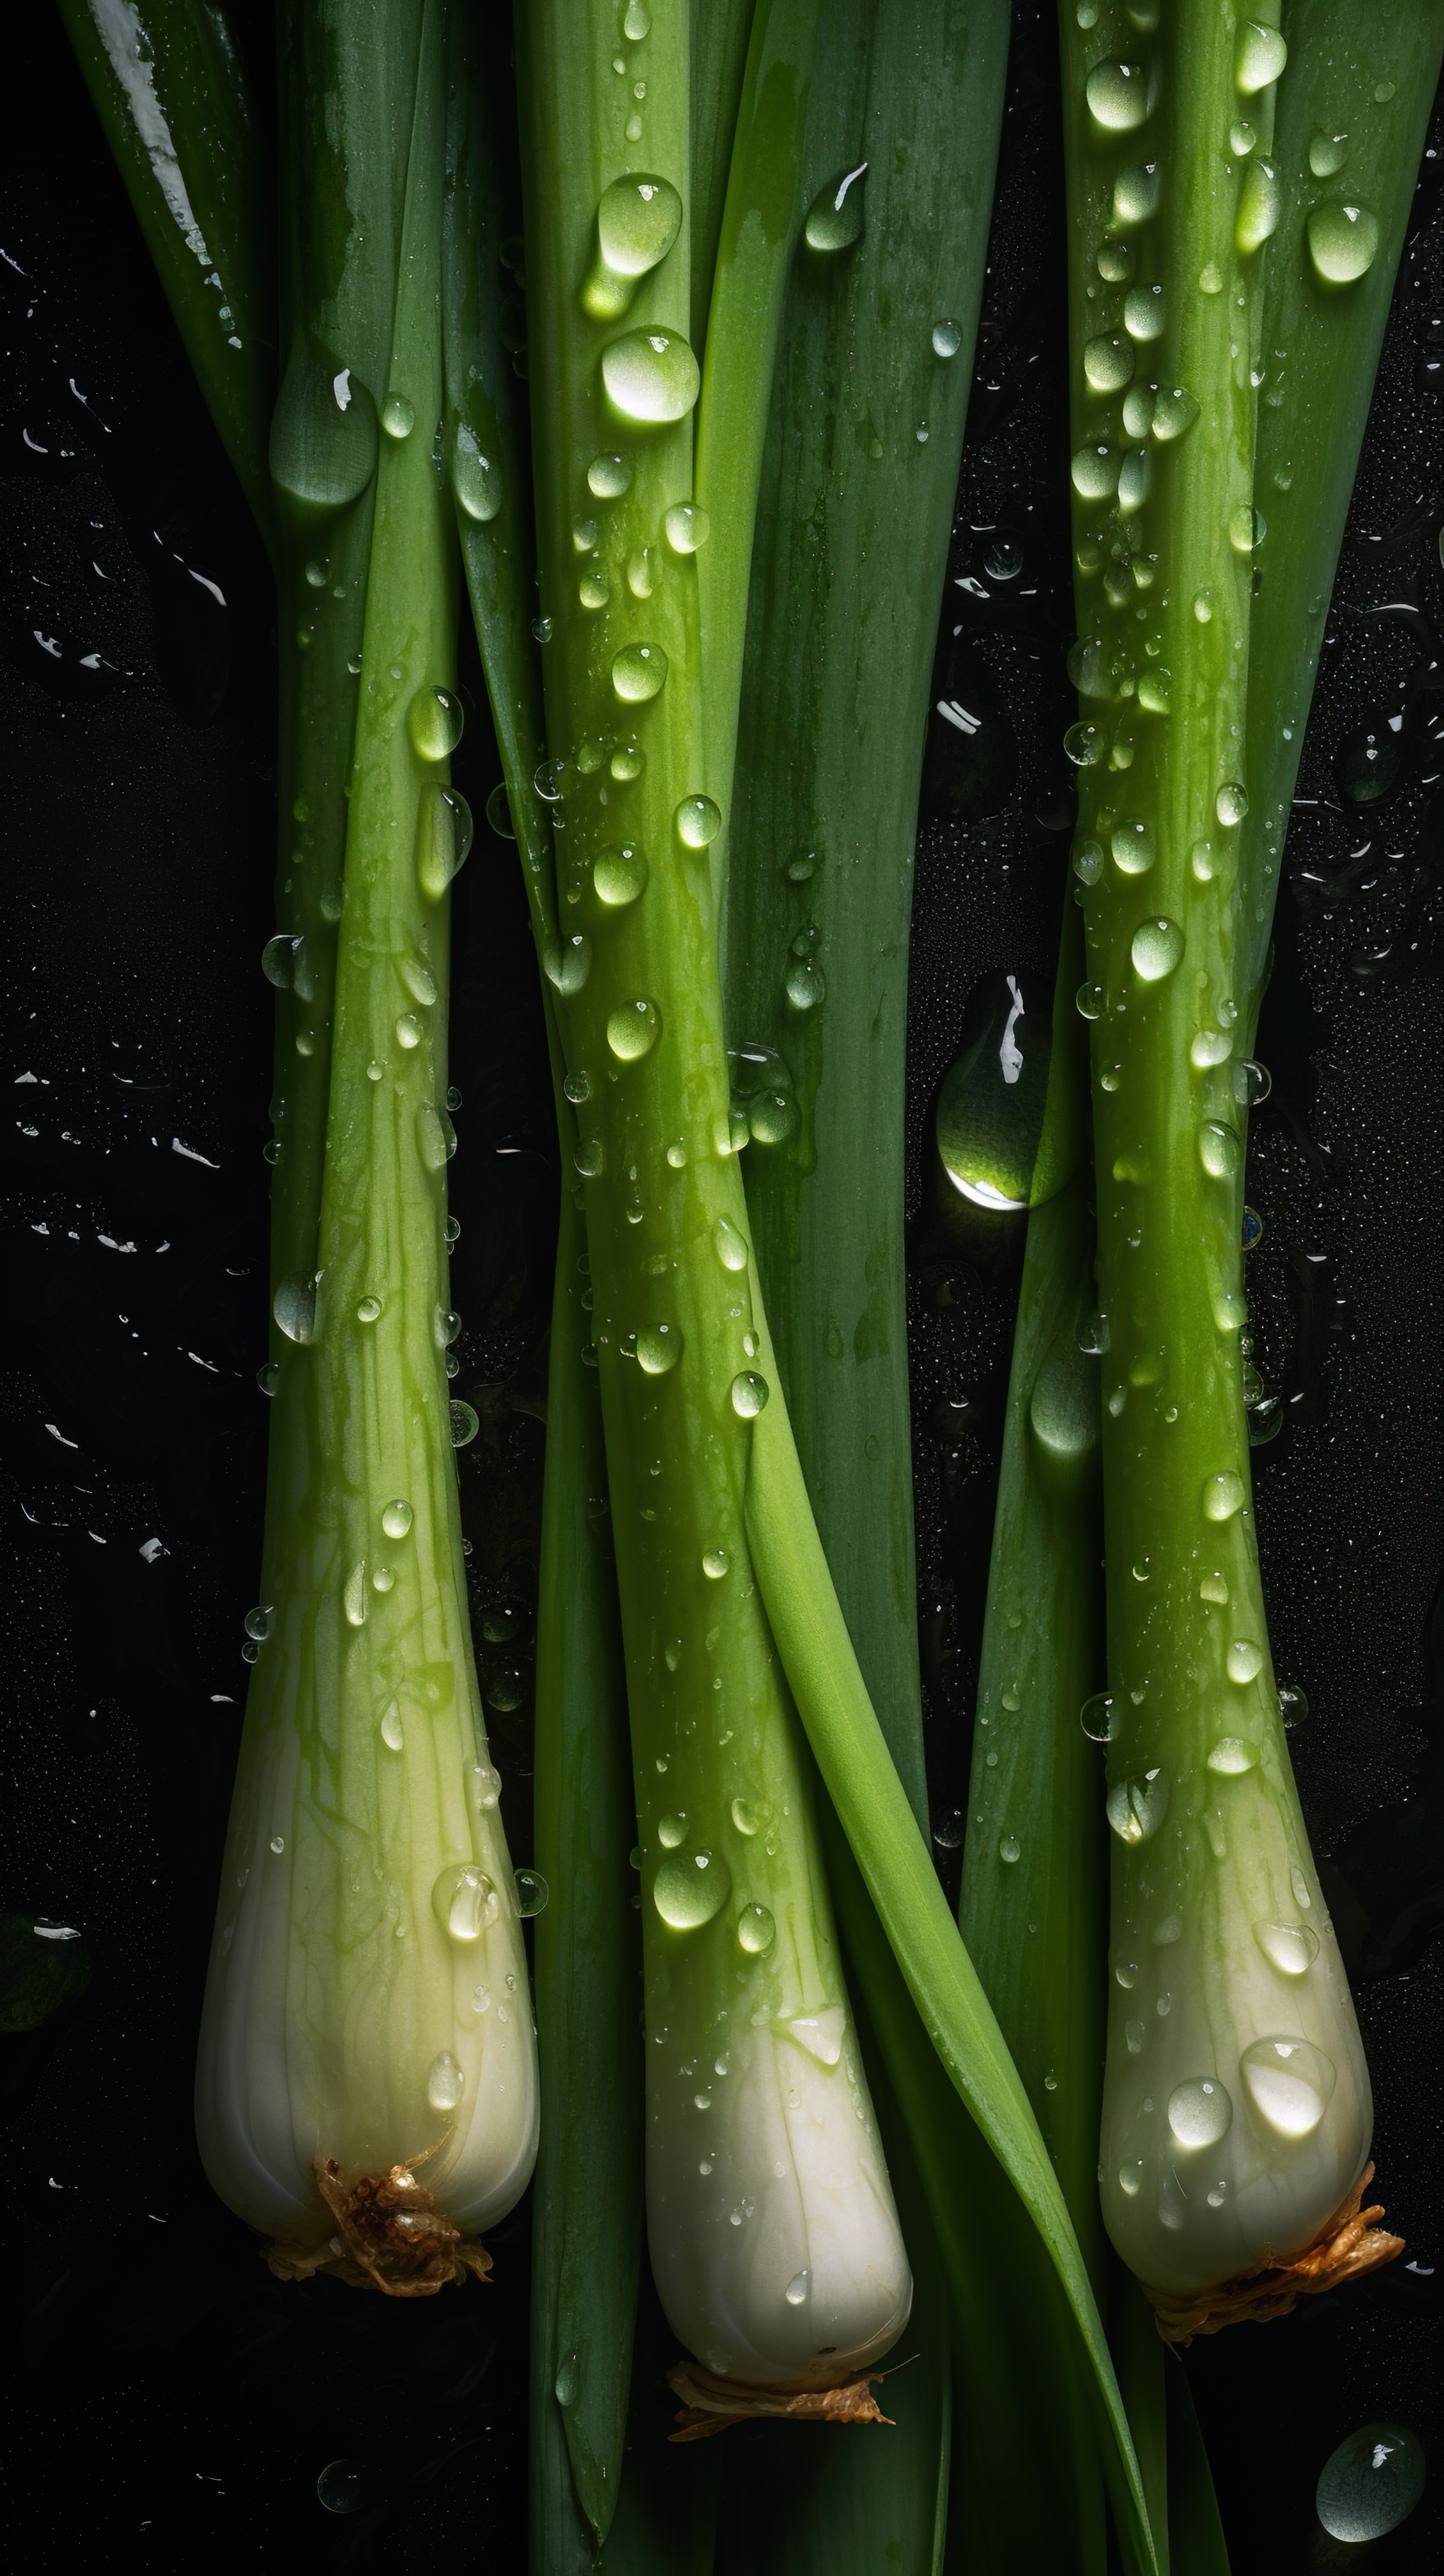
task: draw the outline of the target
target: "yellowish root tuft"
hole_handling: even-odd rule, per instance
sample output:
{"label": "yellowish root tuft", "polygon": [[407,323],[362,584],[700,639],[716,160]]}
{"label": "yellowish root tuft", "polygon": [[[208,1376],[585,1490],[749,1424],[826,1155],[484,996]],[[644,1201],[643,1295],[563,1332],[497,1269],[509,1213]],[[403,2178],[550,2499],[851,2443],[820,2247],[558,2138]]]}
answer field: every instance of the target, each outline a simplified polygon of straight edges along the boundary
{"label": "yellowish root tuft", "polygon": [[768,2417],[839,2424],[889,2423],[869,2391],[884,2374],[859,2375],[831,2388],[819,2389],[749,2383],[714,2374],[690,2359],[667,2372],[668,2384],[683,2403],[676,2420],[680,2428],[668,2438],[675,2443],[696,2441],[724,2431],[729,2424]]}
{"label": "yellowish root tuft", "polygon": [[1376,2170],[1371,2162],[1346,2201],[1303,2251],[1279,2261],[1269,2256],[1250,2271],[1229,2282],[1196,2293],[1174,2294],[1147,2289],[1161,2339],[1172,2345],[1187,2345],[1195,2335],[1215,2333],[1236,2322],[1264,2322],[1291,2313],[1300,2295],[1318,2295],[1391,2262],[1404,2248],[1404,2240],[1387,2233],[1377,2224],[1385,2215],[1382,2205],[1362,2208],[1362,2200]]}
{"label": "yellowish root tuft", "polygon": [[276,2243],[265,2254],[270,2269],[280,2279],[306,2279],[320,2273],[397,2298],[429,2297],[450,2283],[463,2283],[470,2273],[484,2280],[492,2270],[491,2257],[479,2244],[463,2239],[453,2220],[435,2206],[435,2195],[417,2180],[412,2166],[397,2164],[386,2173],[370,2172],[344,2185],[335,2159],[317,2159],[313,2170],[327,2215],[325,2236],[307,2243]]}

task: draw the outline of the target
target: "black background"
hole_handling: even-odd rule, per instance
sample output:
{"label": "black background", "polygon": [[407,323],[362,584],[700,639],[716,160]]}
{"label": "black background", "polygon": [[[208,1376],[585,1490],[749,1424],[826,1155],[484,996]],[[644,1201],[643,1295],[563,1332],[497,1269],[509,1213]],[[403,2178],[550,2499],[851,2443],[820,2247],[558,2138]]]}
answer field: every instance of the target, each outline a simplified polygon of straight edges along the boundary
{"label": "black background", "polygon": [[[263,1484],[268,991],[255,964],[271,924],[274,668],[269,582],[57,23],[41,8],[8,37],[0,241],[6,360],[0,398],[0,1094],[0,1550],[0,1907],[82,1932],[45,1953],[68,1992],[38,2028],[0,2033],[7,2353],[5,2498],[30,2568],[283,2565],[524,2566],[526,2207],[493,2232],[494,2285],[417,2307],[274,2283],[199,2171],[189,2114],[193,2042],[244,1683],[241,1618],[255,1594]],[[1397,2420],[1432,2447],[1444,2414],[1440,2240],[1444,1857],[1444,1635],[1427,1651],[1444,1553],[1441,1447],[1444,1083],[1440,1020],[1444,679],[1440,670],[1444,232],[1437,115],[1371,419],[1300,781],[1259,1050],[1275,1091],[1253,1123],[1249,1197],[1266,1222],[1248,1280],[1257,1354],[1284,1423],[1254,1462],[1277,1665],[1310,1702],[1292,1742],[1307,1819],[1354,1978],[1376,2090],[1379,2187],[1408,2255],[1376,2280],[1189,2353],[1237,2576],[1357,2564],[1423,2571],[1444,2542],[1444,2475],[1400,2532],[1362,2552],[1328,2541],[1313,2515],[1313,2484],[1330,2449],[1361,2422]],[[1004,969],[1051,976],[1069,838],[1064,352],[1055,47],[1047,11],[1020,4],[987,293],[942,628],[939,676],[983,719],[973,738],[930,739],[913,929],[910,1244],[922,1637],[938,1866],[954,1881],[1018,1245],[1006,1225],[961,1247],[940,1231],[924,1137],[932,1098],[979,998]],[[461,1376],[483,1428],[460,1462],[478,1638],[514,1859],[529,1857],[529,1680],[556,1161],[515,853],[484,830],[457,890],[452,1049],[463,1151],[453,1173]],[[475,666],[458,777],[479,816],[497,769]],[[316,2501],[317,2474],[338,2457],[362,2464],[367,2510],[337,2519]],[[265,91],[268,10],[239,11]]]}

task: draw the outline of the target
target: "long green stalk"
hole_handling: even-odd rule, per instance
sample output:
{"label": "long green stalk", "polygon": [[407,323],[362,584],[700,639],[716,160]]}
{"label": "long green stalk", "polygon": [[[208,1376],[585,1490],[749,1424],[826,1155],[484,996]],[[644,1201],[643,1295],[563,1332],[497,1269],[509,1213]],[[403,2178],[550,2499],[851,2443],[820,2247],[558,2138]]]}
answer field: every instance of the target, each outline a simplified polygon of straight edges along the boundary
{"label": "long green stalk", "polygon": [[198,0],[148,0],[143,23],[134,0],[58,0],[59,8],[204,396],[264,539],[271,541],[274,528],[265,441],[277,377],[273,226],[265,158],[253,103],[227,20],[220,8]]}
{"label": "long green stalk", "polygon": [[[232,2207],[282,2240],[276,2262],[294,2273],[329,2267],[408,2296],[461,2274],[465,2240],[515,2200],[536,2152],[535,2062],[516,1894],[500,1824],[470,1645],[452,1443],[468,1426],[451,1406],[443,1356],[456,1324],[445,1303],[447,901],[428,864],[448,806],[447,759],[461,728],[453,682],[455,589],[447,511],[424,425],[442,412],[440,304],[444,107],[441,12],[432,2],[397,12],[387,32],[416,34],[403,220],[376,500],[349,814],[315,1306],[276,1387],[278,1425],[301,1416],[312,1474],[299,1491],[273,1472],[263,1603],[201,2040],[196,2111],[206,2169]],[[389,169],[350,169],[364,227],[368,179],[384,222]]]}
{"label": "long green stalk", "polygon": [[750,1115],[747,1197],[780,1370],[831,1568],[883,1728],[920,1820],[926,1820],[917,1663],[903,1238],[903,1095],[908,936],[923,720],[956,486],[1002,100],[1008,22],[1005,8],[925,0],[883,12],[851,5],[830,14],[808,131],[809,192],[866,161],[865,213],[858,241],[830,251],[803,246],[792,269],[783,357],[769,435],[750,616],[726,935],[727,1021],[740,1106]]}
{"label": "long green stalk", "polygon": [[653,2266],[673,2328],[707,2366],[730,2376],[827,2384],[892,2342],[907,2314],[908,2275],[842,1984],[800,1747],[750,1563],[742,1506],[751,1423],[759,1403],[745,1205],[730,1138],[708,847],[720,817],[706,797],[691,462],[697,371],[688,344],[689,89],[686,15],[660,12],[633,57],[648,87],[641,136],[631,137],[613,73],[614,13],[538,2],[520,20],[534,421],[549,747],[566,820],[559,846],[562,940],[548,961],[579,1122],[594,1314],[627,1662],[639,1828],[648,2070],[648,2217]]}
{"label": "long green stalk", "polygon": [[1101,2148],[1103,2214],[1116,2247],[1154,2290],[1190,2293],[1306,2243],[1340,2205],[1363,2166],[1371,2123],[1367,2076],[1337,1948],[1321,1905],[1286,1753],[1269,1658],[1251,1509],[1239,1342],[1244,1316],[1235,1183],[1240,1153],[1233,1069],[1245,963],[1237,886],[1247,707],[1258,257],[1279,213],[1272,165],[1250,158],[1243,129],[1267,144],[1282,44],[1229,9],[1182,5],[1146,40],[1109,9],[1085,36],[1063,19],[1075,373],[1073,476],[1080,618],[1103,716],[1079,735],[1088,961],[1081,1005],[1092,1022],[1100,1293],[1111,1340],[1103,1365],[1113,1906],[1109,2043]]}

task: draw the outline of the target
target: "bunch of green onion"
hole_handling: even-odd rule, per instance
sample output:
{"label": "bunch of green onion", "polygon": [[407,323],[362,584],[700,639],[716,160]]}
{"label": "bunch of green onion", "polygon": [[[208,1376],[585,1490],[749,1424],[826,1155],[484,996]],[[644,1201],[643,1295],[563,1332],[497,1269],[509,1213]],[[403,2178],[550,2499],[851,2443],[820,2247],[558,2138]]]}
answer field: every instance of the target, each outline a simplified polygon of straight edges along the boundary
{"label": "bunch of green onion", "polygon": [[[1128,2565],[1166,2566],[1170,2521],[1225,2565],[1205,2465],[1115,2283],[1099,2213],[1179,2337],[1367,2267],[1368,2075],[1292,1782],[1268,1650],[1249,1485],[1241,1246],[1246,1115],[1268,919],[1330,579],[1444,29],[1443,4],[1361,34],[1336,1],[1094,0],[1065,12],[1082,945],[1070,907],[1008,1407],[961,1917],[952,1924],[926,1849],[901,1249],[906,938],[923,711],[963,425],[1001,103],[1007,15],[996,0],[525,0],[516,23],[528,392],[502,329],[500,257],[512,146],[501,30],[458,0],[286,0],[281,12],[280,360],[268,370],[272,278],[266,187],[245,85],[219,11],[62,0],[70,28],[209,401],[273,556],[282,604],[270,1391],[275,1398],[253,1672],[201,2039],[201,2151],[213,2182],[289,2274],[427,2295],[488,2263],[480,2235],[524,2190],[539,2150],[533,2261],[533,2566],[656,2565],[657,2526],[680,2505],[713,2564],[717,2487],[658,2464],[643,2379],[629,2412],[642,2203],[690,2437],[757,2414],[874,2421],[867,2394],[912,2316],[923,2369],[819,2487],[796,2475],[767,2524],[777,2567],[940,2564],[950,2527],[1020,2566],[1103,2565],[1106,2496]],[[449,889],[472,835],[450,773],[459,563],[477,632],[534,927],[566,1172],[551,1350],[536,1715],[537,1856],[551,1898],[535,1935],[537,2037],[521,1926],[545,1889],[511,1869],[467,1619],[453,1445],[446,1084]],[[1094,1610],[1100,1492],[1107,1548],[1106,1682]],[[1113,1924],[1102,1923],[1101,1807],[1112,1830]],[[1096,1235],[1086,1176],[1090,1023]]]}

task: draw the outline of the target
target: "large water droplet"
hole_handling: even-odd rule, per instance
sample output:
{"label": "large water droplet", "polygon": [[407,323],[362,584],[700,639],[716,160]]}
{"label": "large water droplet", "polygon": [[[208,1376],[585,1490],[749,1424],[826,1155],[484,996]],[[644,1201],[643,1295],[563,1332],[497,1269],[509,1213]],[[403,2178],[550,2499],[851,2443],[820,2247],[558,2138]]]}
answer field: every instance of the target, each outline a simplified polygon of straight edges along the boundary
{"label": "large water droplet", "polygon": [[1361,205],[1335,201],[1315,207],[1308,216],[1306,229],[1311,260],[1320,283],[1339,288],[1354,283],[1369,270],[1378,249],[1379,223],[1372,211]]}
{"label": "large water droplet", "polygon": [[1250,808],[1246,788],[1239,781],[1226,781],[1218,788],[1215,800],[1215,811],[1220,824],[1232,828],[1244,820]]}
{"label": "large water droplet", "polygon": [[493,1883],[477,1863],[464,1863],[445,1870],[436,1880],[432,1893],[432,1906],[437,1920],[452,1939],[468,1944],[477,1940],[485,1929],[499,1918],[500,1905]]}
{"label": "large water droplet", "polygon": [[641,1328],[636,1335],[635,1356],[639,1367],[645,1375],[654,1377],[669,1373],[683,1355],[685,1337],[677,1327],[665,1324]]}
{"label": "large water droplet", "polygon": [[465,2087],[465,2074],[459,2062],[449,2050],[441,2050],[433,2060],[428,2072],[426,2096],[430,2108],[439,2113],[454,2111],[461,2101]]}
{"label": "large water droplet", "polygon": [[731,1272],[740,1272],[746,1269],[749,1255],[746,1241],[729,1219],[720,1216],[714,1223],[712,1230],[713,1245],[719,1260],[724,1268]]}
{"label": "large water droplet", "polygon": [[617,653],[611,665],[612,686],[617,698],[627,704],[647,703],[658,695],[667,679],[668,657],[659,645],[642,642],[627,646]]}
{"label": "large water droplet", "polygon": [[1130,954],[1135,971],[1145,983],[1155,983],[1164,979],[1176,969],[1184,954],[1185,940],[1183,931],[1177,923],[1165,917],[1157,917],[1143,922],[1134,932]]}
{"label": "large water droplet", "polygon": [[1170,1803],[1170,1788],[1166,1773],[1155,1767],[1140,1777],[1117,1783],[1108,1793],[1106,1807],[1109,1824],[1120,1840],[1129,1845],[1136,1845],[1152,1838],[1164,1821]]}
{"label": "large water droplet", "polygon": [[1261,1952],[1280,1973],[1293,1978],[1303,1976],[1318,1956],[1320,1945],[1318,1936],[1309,1925],[1260,1919],[1253,1924],[1254,1939]]}
{"label": "large water droplet", "polygon": [[451,1442],[456,1449],[467,1445],[475,1438],[479,1428],[479,1416],[472,1406],[460,1400],[453,1400],[449,1407],[449,1418]]}
{"label": "large water droplet", "polygon": [[1159,202],[1160,184],[1157,164],[1131,165],[1119,172],[1114,181],[1112,210],[1115,226],[1124,227],[1144,224],[1156,214]]}
{"label": "large water droplet", "polygon": [[810,2291],[810,2277],[808,2271],[804,2269],[795,2274],[788,2283],[784,2295],[786,2302],[794,2308],[806,2304]]}
{"label": "large water droplet", "polygon": [[1321,2121],[1337,2081],[1335,2066],[1320,2050],[1299,2037],[1257,2039],[1242,2052],[1239,2066],[1252,2105],[1267,2125],[1279,2138],[1293,2142],[1311,2135]]}
{"label": "large water droplet", "polygon": [[620,1005],[610,1013],[607,1022],[607,1040],[610,1051],[622,1063],[634,1062],[651,1052],[662,1032],[661,1014],[654,1002],[645,998],[637,998]]}
{"label": "large water droplet", "polygon": [[955,1190],[971,1204],[994,1212],[1028,1205],[1046,1100],[1051,1049],[1051,998],[1028,978],[1006,973],[992,980],[970,1014],[975,1028],[942,1083],[934,1116],[939,1159]]}
{"label": "large water droplet", "polygon": [[[1125,328],[1132,340],[1147,345],[1163,335],[1167,319],[1167,300],[1165,290],[1161,283],[1142,283],[1131,288],[1125,298],[1123,312]],[[1151,425],[1152,409],[1150,405],[1149,420]]]}
{"label": "large water droplet", "polygon": [[770,1391],[767,1380],[755,1371],[743,1371],[733,1378],[731,1389],[731,1401],[734,1412],[744,1420],[755,1419],[765,1407]]}
{"label": "large water droplet", "polygon": [[449,757],[461,740],[464,724],[464,712],[461,701],[455,693],[438,686],[427,686],[416,692],[407,710],[408,734],[417,757],[428,762],[438,762]]}
{"label": "large water droplet", "polygon": [[597,212],[597,255],[583,290],[582,303],[596,319],[616,319],[628,309],[640,279],[656,268],[672,249],[681,226],[682,200],[670,181],[647,173],[633,173],[613,181],[602,193]]}
{"label": "large water droplet", "polygon": [[689,557],[697,553],[706,541],[710,532],[710,519],[707,511],[696,503],[679,503],[669,506],[664,517],[664,530],[669,546],[680,556]]}
{"label": "large water droplet", "polygon": [[1316,128],[1311,136],[1308,153],[1309,165],[1312,175],[1320,179],[1332,178],[1343,168],[1348,157],[1349,137],[1345,134]]}
{"label": "large water droplet", "polygon": [[1077,448],[1071,459],[1070,473],[1074,490],[1086,501],[1101,501],[1111,498],[1117,489],[1119,470],[1119,453],[1105,442],[1098,442]]}
{"label": "large water droplet", "polygon": [[1151,425],[1153,437],[1161,443],[1170,443],[1182,437],[1199,417],[1200,407],[1198,401],[1186,388],[1176,386],[1158,393],[1154,406]]}
{"label": "large water droplet", "polygon": [[523,1868],[515,1871],[513,1880],[515,1904],[518,1916],[524,1920],[534,1918],[544,1910],[549,1900],[549,1885],[543,1874],[531,1869]]}
{"label": "large water droplet", "polygon": [[809,207],[804,226],[807,245],[818,252],[832,253],[853,245],[861,236],[864,229],[866,162],[838,174],[821,189]]}
{"label": "large water droplet", "polygon": [[1220,1121],[1209,1120],[1202,1123],[1199,1132],[1199,1154],[1202,1167],[1211,1178],[1230,1179],[1238,1170],[1241,1150],[1239,1136],[1233,1128]]}
{"label": "large water droplet", "polygon": [[1283,213],[1283,193],[1276,167],[1265,158],[1249,162],[1245,170],[1239,193],[1235,223],[1235,245],[1242,256],[1254,254],[1277,230]]}
{"label": "large water droplet", "polygon": [[548,979],[560,994],[568,998],[581,990],[590,973],[592,961],[592,942],[586,933],[576,933],[549,943],[544,950],[543,963]]}
{"label": "large water droplet", "polygon": [[731,1890],[730,1870],[720,1854],[705,1851],[670,1858],[659,1867],[653,1890],[653,1902],[660,1917],[672,1928],[685,1931],[699,1928],[712,1920],[726,1902]]}
{"label": "large water droplet", "polygon": [[601,371],[606,393],[616,410],[627,418],[643,424],[664,424],[681,420],[694,408],[700,388],[700,370],[689,344],[680,334],[654,327],[627,332],[602,352]]}
{"label": "large water droplet", "polygon": [[1091,391],[1105,396],[1119,392],[1131,381],[1136,364],[1134,352],[1128,341],[1117,334],[1095,336],[1085,344],[1083,362],[1085,379]]}
{"label": "large water droplet", "polygon": [[1205,1519],[1218,1523],[1225,1522],[1242,1510],[1246,1497],[1242,1479],[1233,1471],[1224,1471],[1209,1478],[1203,1487],[1202,1506]]}
{"label": "large water droplet", "polygon": [[473,822],[470,807],[459,791],[431,780],[424,785],[418,806],[415,848],[417,882],[424,897],[431,902],[439,902],[468,855],[473,840]]}
{"label": "large water droplet", "polygon": [[1175,2088],[1169,2098],[1167,2116],[1170,2131],[1181,2149],[1195,2150],[1219,2144],[1232,2125],[1233,2105],[1227,2090],[1216,2077],[1200,2077],[1186,2080]]}
{"label": "large water droplet", "polygon": [[307,1344],[313,1339],[316,1319],[316,1287],[313,1274],[298,1274],[281,1282],[275,1292],[272,1312],[279,1329],[294,1343]]}
{"label": "large water droplet", "polygon": [[1149,83],[1143,66],[1107,59],[1095,65],[1085,80],[1085,95],[1091,116],[1104,131],[1115,136],[1134,131],[1145,122],[1150,110]]}
{"label": "large water droplet", "polygon": [[1095,1694],[1085,1701],[1080,1711],[1080,1723],[1085,1734],[1094,1742],[1107,1743],[1113,1740],[1119,1730],[1120,1720],[1112,1694],[1104,1692]]}
{"label": "large water droplet", "polygon": [[1240,26],[1236,41],[1234,73],[1235,88],[1241,96],[1255,95],[1278,79],[1287,63],[1288,47],[1277,27],[1246,19]]}
{"label": "large water droplet", "polygon": [[749,1956],[764,1956],[772,1947],[775,1939],[775,1919],[770,1910],[759,1902],[744,1906],[738,1920],[736,1934],[739,1947]]}
{"label": "large water droplet", "polygon": [[282,990],[291,989],[297,954],[303,944],[301,939],[292,935],[278,934],[268,941],[262,951],[261,964],[263,973],[273,986]]}
{"label": "large water droplet", "polygon": [[1216,1775],[1230,1777],[1243,1775],[1257,1767],[1261,1756],[1258,1745],[1250,1739],[1236,1736],[1223,1736],[1214,1743],[1207,1756],[1207,1769]]}
{"label": "large water droplet", "polygon": [[1372,2542],[1397,2528],[1416,2507],[1424,2490],[1426,2471],[1423,2449],[1411,2432],[1393,2423],[1377,2422],[1362,2426],[1330,2454],[1316,2484],[1316,2512],[1325,2530],[1338,2541],[1354,2544]]}
{"label": "large water droplet", "polygon": [[503,496],[502,478],[496,465],[482,450],[474,432],[462,421],[456,426],[451,459],[451,478],[453,494],[459,509],[473,522],[484,524],[494,519],[500,510]]}

